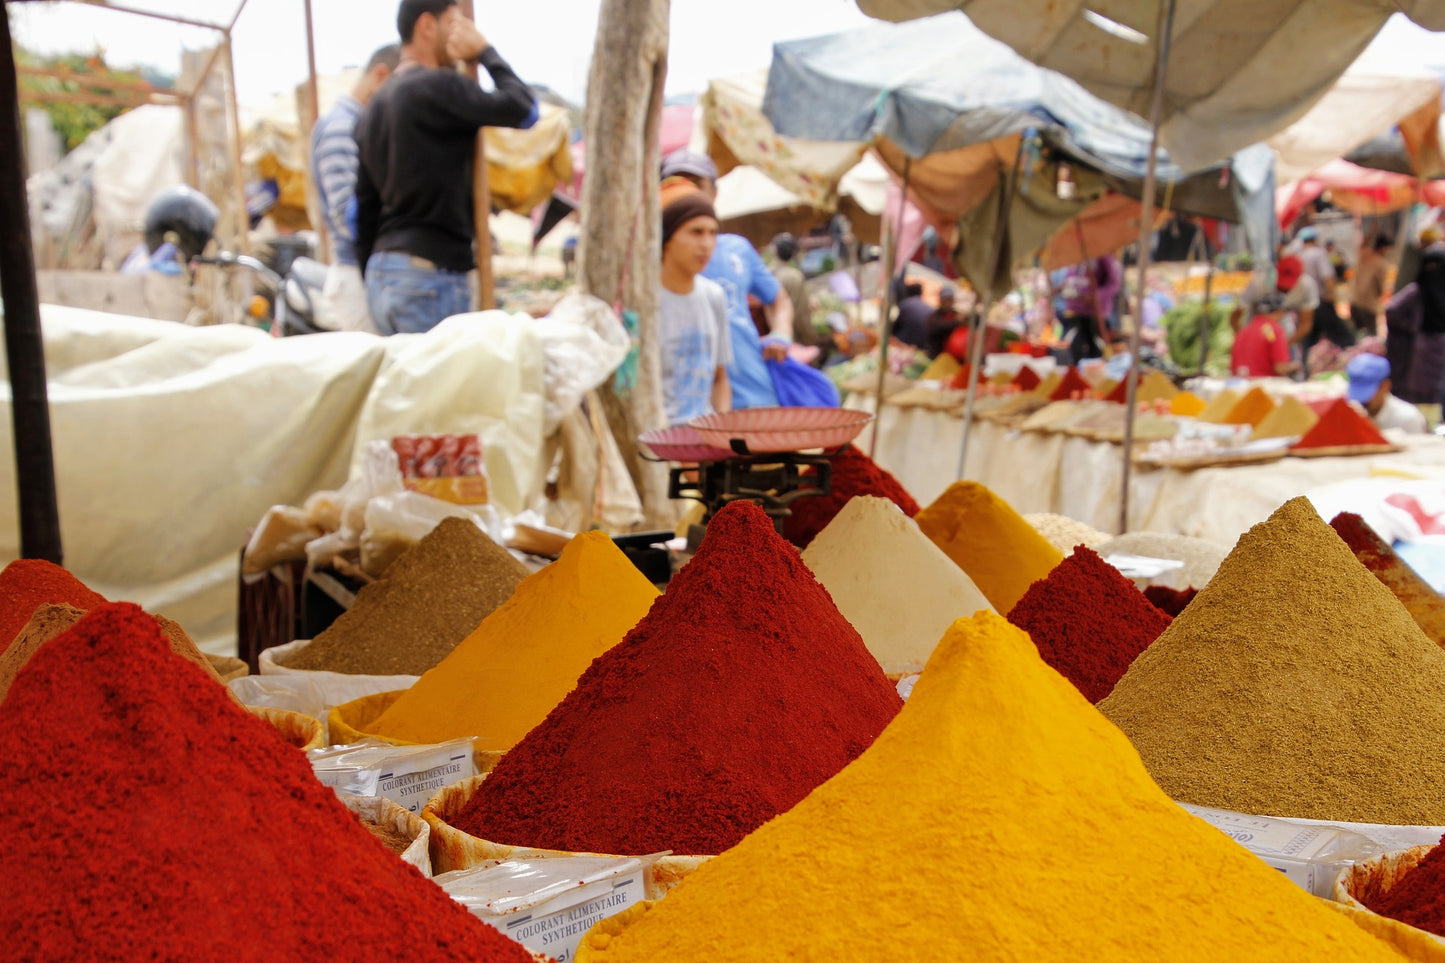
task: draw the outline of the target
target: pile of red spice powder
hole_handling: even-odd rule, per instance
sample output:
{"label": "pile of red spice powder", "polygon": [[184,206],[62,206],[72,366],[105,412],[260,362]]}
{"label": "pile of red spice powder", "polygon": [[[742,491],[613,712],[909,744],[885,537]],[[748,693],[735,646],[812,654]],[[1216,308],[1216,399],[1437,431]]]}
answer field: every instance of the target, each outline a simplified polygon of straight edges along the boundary
{"label": "pile of red spice powder", "polygon": [[793,805],[863,752],[901,708],[901,700],[860,637],[758,506],[736,501],[715,515],[699,550],[629,635],[590,666],[571,693],[496,766],[453,822],[456,828],[493,842],[558,850],[637,855],[667,850],[680,854],[716,855]]}
{"label": "pile of red spice powder", "polygon": [[1093,387],[1079,373],[1075,367],[1069,367],[1065,372],[1061,380],[1051,393],[1049,397],[1051,401],[1070,400],[1080,393],[1084,398],[1092,395]]}
{"label": "pile of red spice powder", "polygon": [[1032,367],[1024,364],[1016,375],[1010,383],[1018,387],[1023,393],[1032,392],[1040,385],[1042,380]]}
{"label": "pile of red spice powder", "polygon": [[1338,513],[1329,524],[1349,547],[1359,561],[1402,602],[1425,634],[1438,644],[1445,644],[1445,599],[1395,552],[1393,548],[1360,515],[1353,513]]}
{"label": "pile of red spice powder", "polygon": [[1034,582],[1008,615],[1008,621],[1029,633],[1045,662],[1069,679],[1093,704],[1107,697],[1132,663],[1173,621],[1151,603],[1136,586],[1094,552],[1081,544],[1043,579]]}
{"label": "pile of red spice powder", "polygon": [[1406,873],[1385,893],[1367,893],[1363,903],[1372,911],[1445,938],[1445,846],[1438,845],[1412,869]]}
{"label": "pile of red spice powder", "polygon": [[1320,416],[1319,421],[1291,448],[1300,449],[1365,445],[1384,445],[1388,443],[1371,421],[1357,411],[1345,399],[1336,399]]}
{"label": "pile of red spice powder", "polygon": [[1198,594],[1198,590],[1193,587],[1182,589],[1175,589],[1168,586],[1155,585],[1146,587],[1143,591],[1144,596],[1161,611],[1173,618],[1178,616]]}
{"label": "pile of red spice powder", "polygon": [[88,588],[65,569],[45,560],[21,559],[10,562],[0,573],[0,653],[7,648],[30,619],[37,607],[46,604],[69,604],[84,611],[106,603],[106,599]]}
{"label": "pile of red spice powder", "polygon": [[894,476],[881,468],[859,449],[849,443],[832,456],[830,492],[824,496],[803,496],[790,503],[791,515],[784,519],[783,534],[787,540],[800,548],[805,548],[833,519],[852,498],[859,495],[869,495],[887,498],[895,503],[909,517],[916,515],[921,508]]}
{"label": "pile of red spice powder", "polygon": [[230,703],[221,687],[170,651],[155,620],[131,604],[104,604],[37,651],[0,707],[0,756],[7,768],[0,790],[0,879],[6,880],[0,906],[0,943],[7,958],[43,960],[332,960],[529,961],[529,953],[475,918],[412,867],[392,855],[313,775],[305,757],[280,739],[272,727]]}

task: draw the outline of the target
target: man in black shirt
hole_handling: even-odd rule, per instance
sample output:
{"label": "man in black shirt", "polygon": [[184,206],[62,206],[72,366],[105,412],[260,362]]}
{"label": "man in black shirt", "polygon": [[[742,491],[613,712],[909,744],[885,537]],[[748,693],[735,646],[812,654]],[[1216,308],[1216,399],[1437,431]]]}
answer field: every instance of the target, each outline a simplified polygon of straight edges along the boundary
{"label": "man in black shirt", "polygon": [[[370,313],[381,334],[427,331],[448,316],[470,310],[469,272],[475,265],[472,171],[477,131],[484,126],[529,127],[538,113],[532,93],[469,20],[459,14],[455,0],[403,0],[398,11],[398,28],[402,42],[401,62],[389,83],[372,98],[356,127],[360,164],[356,192],[356,244],[358,260],[364,267]],[[489,92],[452,68],[454,62],[475,60],[490,73],[496,90]]]}

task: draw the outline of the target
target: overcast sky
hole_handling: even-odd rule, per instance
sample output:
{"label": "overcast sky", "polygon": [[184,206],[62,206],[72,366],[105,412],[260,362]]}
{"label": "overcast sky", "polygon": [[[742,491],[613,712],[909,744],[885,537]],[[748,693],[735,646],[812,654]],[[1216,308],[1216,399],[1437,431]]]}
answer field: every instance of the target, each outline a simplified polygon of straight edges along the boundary
{"label": "overcast sky", "polygon": [[[710,79],[768,66],[774,41],[847,30],[868,23],[852,0],[673,0],[667,94],[700,93]],[[547,84],[579,104],[583,100],[596,27],[599,0],[540,0],[504,3],[476,0],[478,25],[526,81]],[[16,40],[43,53],[104,51],[110,64],[150,64],[172,73],[178,72],[181,48],[206,46],[211,32],[71,2],[33,2],[8,5]],[[301,81],[306,73],[305,25],[303,0],[248,0],[235,30],[238,87],[243,103],[259,103]],[[329,73],[363,62],[375,48],[395,40],[396,0],[313,0],[318,72]],[[133,0],[130,5],[212,22],[229,22],[240,0]]]}

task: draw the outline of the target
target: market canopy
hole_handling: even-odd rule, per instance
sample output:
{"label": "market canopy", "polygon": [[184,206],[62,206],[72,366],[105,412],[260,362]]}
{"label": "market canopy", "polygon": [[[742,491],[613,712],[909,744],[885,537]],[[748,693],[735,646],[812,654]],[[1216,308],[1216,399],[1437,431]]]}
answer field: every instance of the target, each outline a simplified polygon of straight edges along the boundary
{"label": "market canopy", "polygon": [[[1051,150],[1098,172],[1088,176],[1090,194],[1077,196],[1076,203],[1040,212],[1039,229],[1051,220],[1061,223],[1109,190],[1139,199],[1150,152],[1151,131],[1140,119],[1098,98],[1061,74],[1035,66],[955,13],[902,24],[878,24],[837,34],[776,44],[763,109],[780,135],[872,144],[883,163],[899,176],[907,165],[911,192],[929,212],[954,220],[965,216],[999,188],[999,173],[1013,166],[1022,132],[1037,129]],[[1230,159],[1231,176],[1223,176],[1220,165],[1189,175],[1163,157],[1158,167],[1163,205],[1193,214],[1244,223],[1253,248],[1262,254],[1273,248],[1272,154],[1258,145]]]}
{"label": "market canopy", "polygon": [[1278,192],[1277,210],[1281,226],[1293,223],[1305,207],[1328,189],[1333,205],[1352,213],[1362,215],[1382,215],[1405,209],[1418,201],[1431,207],[1445,205],[1445,181],[1423,181],[1410,175],[1363,167],[1338,158],[1322,166],[1306,177],[1281,187]]}
{"label": "market canopy", "polygon": [[[1171,69],[1167,70],[1160,130],[1161,145],[1186,169],[1199,169],[1263,140],[1304,116],[1356,59],[1394,11],[1402,12],[1429,30],[1445,30],[1445,3],[1429,0],[1177,0],[1170,46]],[[856,0],[862,11],[881,20],[907,21],[961,9],[982,29],[1032,62],[1072,78],[1097,97],[1140,116],[1149,116],[1158,50],[1150,37],[1157,31],[1159,0]],[[949,40],[939,37],[940,61],[949,56]],[[969,63],[961,57],[956,69],[967,70]]]}

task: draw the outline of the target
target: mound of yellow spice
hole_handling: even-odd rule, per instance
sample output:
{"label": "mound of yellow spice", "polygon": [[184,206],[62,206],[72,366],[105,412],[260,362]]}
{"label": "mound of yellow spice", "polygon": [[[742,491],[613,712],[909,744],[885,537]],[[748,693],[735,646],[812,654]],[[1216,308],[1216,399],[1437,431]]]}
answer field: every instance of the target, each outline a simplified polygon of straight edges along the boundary
{"label": "mound of yellow spice", "polygon": [[604,532],[586,532],[570,540],[557,560],[521,582],[510,599],[492,613],[437,666],[430,670],[369,727],[370,733],[418,743],[432,743],[474,735],[482,749],[508,750],[563,700],[592,661],[616,644],[644,617],[659,593]]}
{"label": "mound of yellow spice", "polygon": [[1027,635],[991,612],[955,622],[938,646],[905,708],[862,756],[798,804],[702,867],[659,903],[643,904],[596,925],[583,941],[578,963],[685,961],[866,960],[948,959],[994,961],[1101,960],[1240,961],[1328,959],[1401,960],[1404,956],[1302,890],[1215,830],[1176,807],[1153,783],[1126,739],[1064,678],[1044,664]]}
{"label": "mound of yellow spice", "polygon": [[953,484],[914,517],[918,527],[964,571],[998,612],[1011,611],[1033,582],[1043,578],[1063,560],[1063,554],[1051,544],[1005,501],[985,486],[975,482],[961,481]]}

